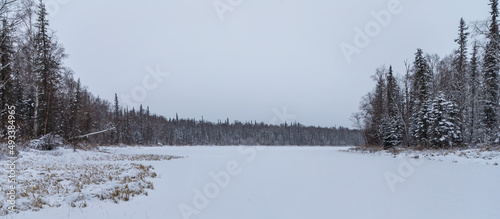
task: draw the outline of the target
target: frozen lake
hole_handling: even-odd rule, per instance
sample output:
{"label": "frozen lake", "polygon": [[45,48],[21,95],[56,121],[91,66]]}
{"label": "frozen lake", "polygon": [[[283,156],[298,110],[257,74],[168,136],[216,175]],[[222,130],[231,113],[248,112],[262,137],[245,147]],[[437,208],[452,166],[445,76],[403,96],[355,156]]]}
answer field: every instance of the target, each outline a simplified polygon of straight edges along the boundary
{"label": "frozen lake", "polygon": [[468,218],[500,218],[500,166],[469,163],[457,163],[421,159],[401,158],[344,152],[344,147],[141,147],[108,148],[108,152],[124,154],[159,154],[185,156],[185,158],[167,161],[154,161],[138,162],[153,166],[159,177],[152,179],[155,189],[149,192],[149,196],[137,196],[127,202],[114,203],[91,200],[86,208],[72,208],[64,205],[58,208],[45,208],[38,212],[23,212],[10,218],[192,218],[219,219],[250,218],[254,219],[335,218]]}

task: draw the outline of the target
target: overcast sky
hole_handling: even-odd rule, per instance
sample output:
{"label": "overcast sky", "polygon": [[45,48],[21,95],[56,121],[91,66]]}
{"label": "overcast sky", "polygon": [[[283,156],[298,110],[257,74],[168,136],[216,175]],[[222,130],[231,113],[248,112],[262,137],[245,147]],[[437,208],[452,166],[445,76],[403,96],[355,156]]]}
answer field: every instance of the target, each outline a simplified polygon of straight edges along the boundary
{"label": "overcast sky", "polygon": [[[150,106],[152,112],[170,117],[178,116],[214,121],[225,119],[244,121],[256,120],[268,123],[286,120],[297,121],[307,125],[352,127],[349,118],[358,108],[361,97],[371,90],[374,85],[370,77],[380,65],[393,65],[396,72],[402,74],[404,69],[403,62],[407,59],[412,62],[417,48],[443,56],[451,53],[458,46],[453,42],[457,35],[459,20],[462,16],[468,22],[487,19],[489,11],[488,0],[351,0],[347,1],[331,0],[153,0],[146,1],[119,0],[53,0],[46,3],[49,8],[51,25],[69,55],[65,63],[75,71],[75,75],[93,93],[111,101],[116,92],[124,104]],[[383,14],[382,9],[392,14],[390,20],[377,21],[372,12]],[[369,41],[355,43],[357,28],[368,35]],[[349,45],[358,50],[346,57],[340,45]],[[214,2],[218,2],[219,13],[214,6]]]}

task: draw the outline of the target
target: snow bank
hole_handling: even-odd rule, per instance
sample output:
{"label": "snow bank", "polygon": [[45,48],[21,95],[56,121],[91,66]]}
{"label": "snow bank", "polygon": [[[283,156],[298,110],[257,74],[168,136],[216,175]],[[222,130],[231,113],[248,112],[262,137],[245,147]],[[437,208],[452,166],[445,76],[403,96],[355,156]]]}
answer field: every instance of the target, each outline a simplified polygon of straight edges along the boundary
{"label": "snow bank", "polygon": [[489,150],[480,148],[466,149],[441,149],[423,150],[401,149],[392,150],[370,149],[365,149],[358,147],[354,147],[347,150],[346,151],[352,152],[358,152],[371,154],[379,156],[391,157],[396,158],[405,158],[420,159],[431,160],[450,163],[460,163],[475,164],[492,165],[496,166],[500,164],[500,151],[496,150]]}

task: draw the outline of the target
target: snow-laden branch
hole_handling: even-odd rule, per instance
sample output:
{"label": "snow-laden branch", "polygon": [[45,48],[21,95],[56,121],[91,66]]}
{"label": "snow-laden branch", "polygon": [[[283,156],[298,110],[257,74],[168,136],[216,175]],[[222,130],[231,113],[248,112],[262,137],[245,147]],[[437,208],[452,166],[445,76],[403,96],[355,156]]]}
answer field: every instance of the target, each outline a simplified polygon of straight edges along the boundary
{"label": "snow-laden branch", "polygon": [[112,128],[109,128],[105,130],[95,132],[79,136],[75,137],[76,138],[83,138],[98,134],[104,133],[109,131],[116,130],[116,128],[114,127],[110,127]]}

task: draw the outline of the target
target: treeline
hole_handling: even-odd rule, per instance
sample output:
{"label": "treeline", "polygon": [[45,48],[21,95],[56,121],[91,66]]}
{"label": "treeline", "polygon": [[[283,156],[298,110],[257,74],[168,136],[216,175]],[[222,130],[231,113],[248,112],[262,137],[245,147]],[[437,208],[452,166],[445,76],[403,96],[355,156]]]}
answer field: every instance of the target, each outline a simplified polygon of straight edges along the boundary
{"label": "treeline", "polygon": [[173,118],[168,119],[162,116],[152,115],[149,112],[149,108],[143,109],[142,106],[137,110],[120,109],[117,98],[115,99],[113,118],[116,129],[115,131],[94,138],[95,141],[116,144],[122,143],[127,144],[140,144],[152,145],[156,144],[169,145],[360,145],[365,143],[361,132],[341,127],[337,128],[326,128],[307,126],[302,125],[298,123],[275,125],[253,122],[238,122],[230,123],[228,119],[224,121],[219,121],[215,123],[202,120],[198,121],[194,119],[179,119],[177,115]]}
{"label": "treeline", "polygon": [[31,0],[0,0],[0,72],[1,140],[5,141],[8,122],[7,106],[16,106],[16,122],[18,142],[41,138],[48,139],[58,136],[67,144],[124,144],[133,145],[137,144],[188,145],[236,145],[241,144],[264,145],[358,145],[363,144],[362,134],[358,131],[345,128],[331,128],[307,127],[298,123],[274,125],[252,122],[243,123],[239,122],[229,123],[229,121],[215,123],[190,119],[168,119],[163,116],[151,114],[148,107],[136,109],[120,106],[117,96],[113,104],[94,95],[75,78],[73,71],[64,65],[63,61],[67,57],[62,46],[58,43],[54,32],[50,29],[47,11],[42,1],[36,3]]}
{"label": "treeline", "polygon": [[499,103],[500,39],[498,20],[498,0],[490,0],[491,10],[491,18],[486,22],[476,22],[473,31],[473,42],[469,44],[471,33],[465,21],[461,19],[459,23],[458,36],[455,40],[457,47],[454,53],[442,58],[436,55],[425,54],[421,49],[417,50],[413,64],[405,63],[406,71],[402,77],[395,77],[392,67],[382,67],[378,69],[373,77],[376,83],[375,89],[364,97],[360,105],[361,112],[353,114],[353,119],[358,127],[364,130],[364,135],[369,145],[382,145],[386,148],[398,146],[415,146],[443,148],[471,145],[490,145],[499,143]]}

